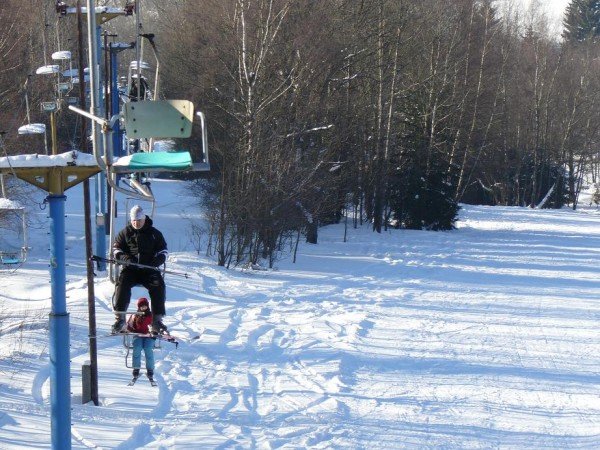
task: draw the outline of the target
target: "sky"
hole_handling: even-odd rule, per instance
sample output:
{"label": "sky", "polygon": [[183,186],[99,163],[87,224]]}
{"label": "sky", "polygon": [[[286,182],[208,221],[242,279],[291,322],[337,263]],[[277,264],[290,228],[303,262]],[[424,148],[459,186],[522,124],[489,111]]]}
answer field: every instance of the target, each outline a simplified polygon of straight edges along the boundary
{"label": "sky", "polygon": [[546,16],[549,22],[549,30],[550,34],[556,36],[559,40],[562,33],[562,26],[563,16],[570,1],[571,0],[498,0],[498,4],[501,5],[501,3],[514,5],[521,9],[525,12],[525,16],[521,15],[522,18],[527,16],[526,14],[530,6],[536,1],[541,10]]}
{"label": "sky", "polygon": [[570,0],[541,0],[541,4],[555,15],[562,15],[570,2]]}
{"label": "sky", "polygon": [[567,7],[571,0],[518,0],[523,7],[528,7],[534,1],[538,1],[542,8],[550,14],[555,18],[561,19]]}
{"label": "sky", "polygon": [[[112,323],[111,298],[114,288],[103,271],[95,279],[100,405],[82,404],[81,366],[89,359],[88,326],[81,185],[66,191],[67,300],[70,326],[72,448],[76,449],[345,449],[480,448],[543,449],[600,448],[600,268],[600,212],[583,197],[579,211],[462,205],[456,230],[445,232],[394,230],[375,234],[369,225],[345,230],[345,223],[320,228],[318,245],[300,242],[296,264],[288,254],[277,260],[275,270],[242,267],[226,270],[206,256],[207,241],[198,246],[189,230],[208,226],[202,213],[182,182],[153,180],[152,189],[157,199],[154,223],[164,234],[170,249],[168,270],[188,274],[188,278],[167,274],[167,326],[181,341],[178,347],[165,342],[155,351],[157,388],[143,377],[129,387],[131,356],[120,337],[107,336]],[[23,266],[0,269],[0,449],[50,448],[50,373],[48,318],[51,293],[48,268],[48,221],[42,194],[32,194],[35,201],[28,205],[30,253]],[[133,298],[147,294],[142,288],[135,288]]]}

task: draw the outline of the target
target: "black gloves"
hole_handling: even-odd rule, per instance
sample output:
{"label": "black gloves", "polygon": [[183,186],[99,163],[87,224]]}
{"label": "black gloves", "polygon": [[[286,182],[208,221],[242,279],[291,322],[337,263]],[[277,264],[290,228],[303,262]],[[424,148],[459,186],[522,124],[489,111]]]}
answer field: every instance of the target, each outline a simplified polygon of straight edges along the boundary
{"label": "black gloves", "polygon": [[118,258],[120,261],[125,262],[131,262],[133,261],[133,257],[130,255],[125,253],[121,253]]}
{"label": "black gloves", "polygon": [[164,264],[166,260],[166,258],[164,254],[159,254],[153,258],[151,262],[151,265],[156,267],[160,266]]}

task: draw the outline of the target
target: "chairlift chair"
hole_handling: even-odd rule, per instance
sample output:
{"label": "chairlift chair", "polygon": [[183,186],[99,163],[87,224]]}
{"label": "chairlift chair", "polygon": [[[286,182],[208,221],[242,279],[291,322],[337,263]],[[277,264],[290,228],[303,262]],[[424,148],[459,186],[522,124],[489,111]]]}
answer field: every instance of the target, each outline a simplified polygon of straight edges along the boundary
{"label": "chairlift chair", "polygon": [[29,123],[18,128],[18,135],[39,135],[44,134],[44,149],[46,156],[48,153],[47,134],[46,129],[46,125],[42,123]]}
{"label": "chairlift chair", "polygon": [[[112,187],[110,203],[114,206],[116,201],[115,192],[119,192],[134,196],[138,199],[151,201],[155,198],[136,177],[143,173],[162,172],[206,171],[210,170],[208,158],[207,133],[204,115],[200,112],[194,113],[194,104],[187,100],[157,100],[159,69],[160,65],[152,39],[154,35],[142,35],[149,40],[156,60],[155,84],[152,92],[146,87],[143,97],[136,87],[132,93],[133,79],[139,84],[143,79],[142,70],[150,70],[150,65],[144,62],[140,53],[138,60],[130,63],[128,73],[126,90],[119,89],[120,96],[125,102],[123,110],[120,114],[116,114],[109,120],[95,116],[74,106],[68,106],[71,110],[91,119],[102,126],[105,143],[105,155],[101,156],[95,149],[94,154],[100,168],[106,171],[108,184]],[[199,117],[202,130],[202,161],[194,164],[189,151],[171,152],[153,152],[155,138],[190,138],[192,130],[192,124],[195,117]],[[139,142],[143,140],[148,143],[144,151],[137,151],[114,160],[112,136],[115,125],[119,120],[127,139]],[[119,186],[117,176],[130,173],[133,177],[128,180],[133,190],[127,190]],[[114,220],[110,220],[110,239],[111,245],[115,235]],[[110,268],[111,281],[115,282],[114,267]],[[134,102],[131,94],[138,94]]]}
{"label": "chairlift chair", "polygon": [[[125,366],[130,369],[133,368],[130,358],[130,354],[133,347],[133,335],[129,334],[123,334],[123,346],[126,350],[125,359]],[[156,350],[162,348],[160,339],[155,339],[153,348]]]}
{"label": "chairlift chair", "polygon": [[20,247],[13,242],[9,242],[5,240],[0,241],[2,242],[0,248],[0,265],[4,267],[13,267],[21,265],[26,261],[28,248],[27,239],[26,217],[25,208],[16,202],[4,198],[0,198],[0,212],[11,213],[19,217],[20,227],[18,234],[20,238]]}
{"label": "chairlift chair", "polygon": [[[73,71],[72,62],[72,55],[70,51],[65,50],[54,52],[51,56],[52,60],[58,62],[59,64],[59,74],[64,76],[63,74],[67,72],[69,73]],[[65,82],[57,81],[57,91],[61,94],[69,91],[72,87],[72,82]],[[68,64],[68,70],[65,67],[61,68],[60,66],[64,66]]]}

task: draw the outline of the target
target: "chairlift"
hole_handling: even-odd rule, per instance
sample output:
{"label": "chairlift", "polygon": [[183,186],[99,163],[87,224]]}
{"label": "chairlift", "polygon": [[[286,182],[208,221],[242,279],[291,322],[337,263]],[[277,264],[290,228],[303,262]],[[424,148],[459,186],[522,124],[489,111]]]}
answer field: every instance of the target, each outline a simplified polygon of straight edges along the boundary
{"label": "chairlift", "polygon": [[[117,90],[124,102],[124,108],[119,114],[115,114],[108,120],[71,105],[69,109],[93,121],[101,126],[104,156],[98,150],[99,146],[94,145],[94,156],[100,169],[106,171],[106,179],[112,189],[110,203],[116,205],[116,192],[120,192],[139,200],[154,201],[154,197],[147,184],[140,181],[141,175],[153,172],[209,171],[207,136],[205,120],[203,113],[195,113],[193,102],[186,100],[157,100],[160,64],[152,34],[139,34],[136,38],[136,60],[129,64],[126,88]],[[200,162],[193,162],[189,151],[163,152],[154,152],[154,139],[176,138],[185,139],[191,137],[194,118],[199,118],[202,129],[202,158]],[[125,139],[139,143],[144,140],[148,145],[140,152],[141,145],[136,145],[135,151],[115,159],[114,145],[121,145],[113,141],[113,132],[117,129],[124,132]],[[150,91],[148,82],[142,71],[151,69],[151,65],[144,61],[143,52],[143,42],[141,38],[148,40],[152,48],[155,63],[154,89]],[[127,180],[129,189],[119,186],[119,177],[125,174],[130,174]],[[111,244],[114,237],[114,220],[110,220],[110,228]],[[141,29],[139,13],[136,9],[137,25]],[[145,80],[146,88],[142,96],[142,84]],[[97,78],[97,74],[93,69],[89,74]],[[134,81],[137,85],[132,89]]]}
{"label": "chairlift", "polygon": [[19,135],[42,134],[46,133],[46,125],[42,123],[30,123],[19,127],[18,132]]}
{"label": "chairlift", "polygon": [[[61,75],[66,78],[71,78],[75,77],[79,75],[79,69],[75,68],[71,68],[61,72]],[[86,66],[86,68],[84,68],[84,75],[88,75],[89,74],[89,70]]]}
{"label": "chairlift", "polygon": [[31,123],[30,120],[29,102],[28,95],[27,91],[29,78],[28,77],[23,86],[23,89],[25,94],[26,110],[27,120],[27,124],[22,126],[18,128],[18,135],[35,135],[44,134],[44,150],[46,155],[48,155],[48,149],[47,138],[46,125],[42,123]]}
{"label": "chairlift", "polygon": [[145,70],[149,70],[151,68],[150,64],[144,61],[139,61],[141,62],[135,61],[131,61],[129,67],[130,70],[133,71],[138,69],[138,67],[141,69]]}
{"label": "chairlift", "polygon": [[[152,68],[147,62],[141,61],[132,61],[130,63],[127,78],[127,93],[129,101],[148,100],[152,100],[153,96],[147,79],[141,72],[143,70],[148,70]],[[158,72],[154,75],[158,78]]]}
{"label": "chairlift", "polygon": [[45,154],[48,155],[47,136],[46,129],[46,125],[42,123],[29,123],[18,128],[18,135],[37,135],[44,134],[44,146]]}
{"label": "chairlift", "polygon": [[58,51],[53,53],[52,52],[51,59],[57,61],[70,61],[72,56],[70,51]]}
{"label": "chairlift", "polygon": [[[64,67],[59,69],[59,74],[64,76],[65,71],[70,74],[74,73],[73,72],[72,61],[72,52],[67,50],[63,50],[52,53],[51,57],[53,61],[57,61]],[[70,75],[70,81],[63,81],[57,80],[57,90],[59,98],[71,91],[73,84],[72,77],[74,76]],[[68,63],[69,68],[65,70],[64,65]]]}
{"label": "chairlift", "polygon": [[[130,369],[134,367],[130,361],[130,353],[133,348],[133,335],[124,333],[123,336],[123,348],[127,349],[125,357],[125,366]],[[161,344],[161,339],[154,339],[153,348],[157,350],[162,349]]]}
{"label": "chairlift", "polygon": [[[77,75],[77,77],[73,77],[71,82],[74,84],[78,84],[80,83],[80,79]],[[89,83],[90,79],[89,75],[85,74],[87,75],[84,75],[84,81],[86,84]]]}
{"label": "chairlift", "polygon": [[58,65],[45,65],[47,66],[38,67],[40,68],[36,69],[36,74],[39,75],[49,75],[56,74],[60,73],[60,66]]}
{"label": "chairlift", "polygon": [[191,136],[193,116],[193,103],[187,100],[166,100],[162,101],[148,101],[130,102],[125,104],[124,113],[124,117],[125,127],[128,138],[136,139],[158,137],[165,138],[169,137],[176,138],[187,138]]}
{"label": "chairlift", "polygon": [[57,85],[57,90],[60,95],[65,94],[71,91],[72,87],[72,84],[69,82],[59,82]]}
{"label": "chairlift", "polygon": [[131,81],[130,86],[128,90],[128,99],[133,102],[138,101],[138,97],[141,100],[150,100],[152,96],[146,77],[143,76],[139,77],[139,83],[138,80],[138,75],[134,73],[131,77]]}
{"label": "chairlift", "polygon": [[59,102],[55,101],[48,101],[46,102],[41,102],[41,110],[44,112],[53,113],[59,110],[60,106]]}
{"label": "chairlift", "polygon": [[27,233],[25,208],[21,206],[18,202],[9,200],[3,197],[0,200],[0,217],[11,225],[10,229],[14,229],[12,225],[15,218],[19,220],[20,224],[16,239],[13,239],[5,233],[2,234],[2,239],[0,239],[0,267],[5,268],[10,267],[14,268],[20,266],[26,261],[28,248],[27,243]]}

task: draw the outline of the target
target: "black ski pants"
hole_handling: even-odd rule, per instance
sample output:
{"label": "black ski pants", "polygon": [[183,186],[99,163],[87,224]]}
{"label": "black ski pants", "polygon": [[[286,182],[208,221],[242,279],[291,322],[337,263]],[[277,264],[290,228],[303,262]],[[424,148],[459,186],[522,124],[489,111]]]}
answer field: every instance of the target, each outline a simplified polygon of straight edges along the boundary
{"label": "black ski pants", "polygon": [[134,286],[141,285],[147,289],[150,297],[151,309],[153,315],[166,315],[165,305],[166,287],[160,272],[150,269],[142,269],[130,267],[126,267],[122,271],[116,284],[113,306],[116,312],[126,312],[128,308],[131,298],[131,291]]}

